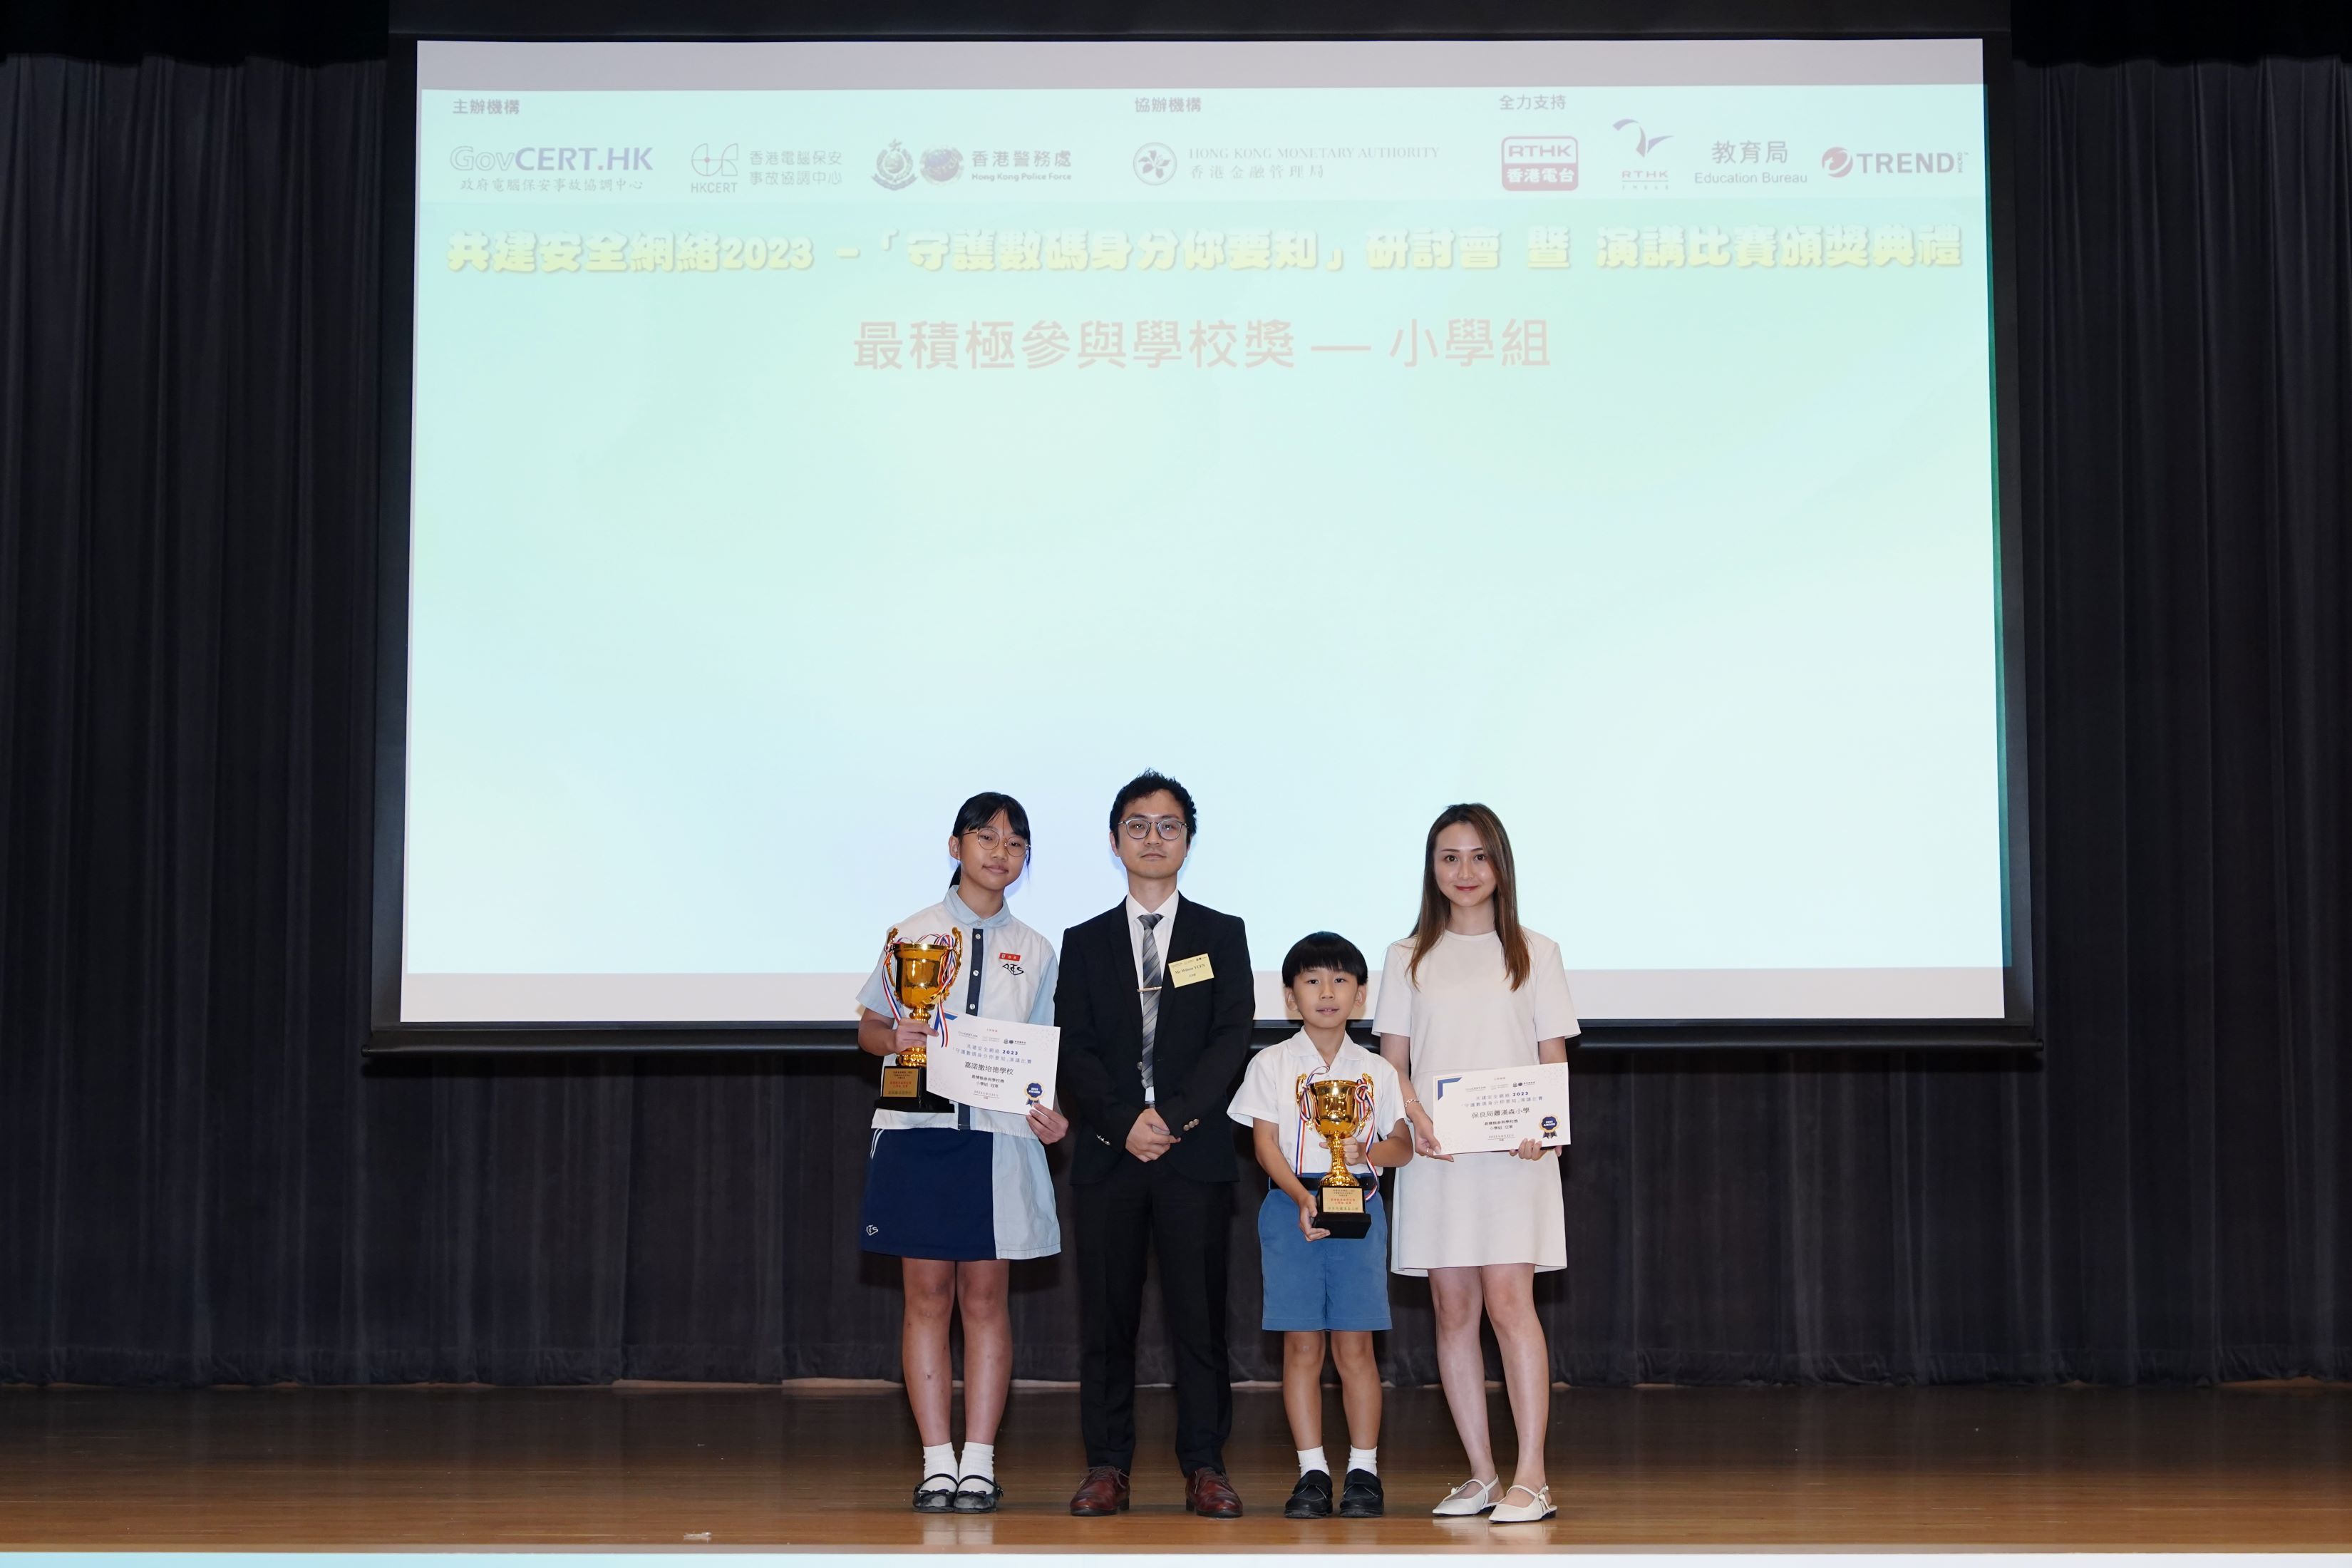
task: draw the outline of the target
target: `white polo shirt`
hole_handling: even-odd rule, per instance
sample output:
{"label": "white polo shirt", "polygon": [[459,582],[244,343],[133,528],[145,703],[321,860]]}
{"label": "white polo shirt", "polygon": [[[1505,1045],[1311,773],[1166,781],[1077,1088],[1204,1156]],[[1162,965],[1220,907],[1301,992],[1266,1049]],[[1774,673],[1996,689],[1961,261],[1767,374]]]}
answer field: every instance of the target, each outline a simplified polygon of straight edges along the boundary
{"label": "white polo shirt", "polygon": [[[1013,916],[1008,905],[984,919],[974,913],[950,887],[941,900],[896,922],[900,942],[933,940],[945,946],[950,930],[961,933],[963,952],[942,1004],[949,1014],[1047,1025],[1053,1023],[1057,956],[1051,941]],[[870,1124],[876,1130],[960,1127],[1035,1140],[1025,1116],[967,1108],[960,1111],[913,1112],[876,1110]],[[892,998],[877,952],[877,959],[856,1001],[859,1006],[885,1017],[893,1016]],[[980,981],[978,1006],[971,1006],[971,978],[976,963]]]}
{"label": "white polo shirt", "polygon": [[[1359,1130],[1358,1139],[1367,1145],[1387,1137],[1405,1116],[1399,1076],[1385,1058],[1349,1039],[1343,1041],[1327,1068],[1316,1045],[1303,1029],[1287,1039],[1259,1051],[1249,1065],[1240,1089],[1228,1108],[1231,1120],[1246,1126],[1261,1120],[1274,1123],[1295,1173],[1303,1178],[1323,1176],[1331,1166],[1328,1146],[1322,1135],[1314,1130],[1299,1102],[1307,1081],[1326,1079],[1370,1080],[1371,1123]],[[1353,1169],[1367,1174],[1372,1168],[1367,1163]]]}

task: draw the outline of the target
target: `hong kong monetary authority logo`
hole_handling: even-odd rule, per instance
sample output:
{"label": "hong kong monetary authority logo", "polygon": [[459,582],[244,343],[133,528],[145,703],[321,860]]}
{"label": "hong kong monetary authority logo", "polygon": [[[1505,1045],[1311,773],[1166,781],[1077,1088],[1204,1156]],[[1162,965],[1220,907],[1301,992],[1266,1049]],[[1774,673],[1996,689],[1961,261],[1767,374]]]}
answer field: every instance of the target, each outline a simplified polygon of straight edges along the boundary
{"label": "hong kong monetary authority logo", "polygon": [[874,182],[887,190],[901,190],[911,184],[917,177],[916,159],[900,142],[893,141],[876,158]]}

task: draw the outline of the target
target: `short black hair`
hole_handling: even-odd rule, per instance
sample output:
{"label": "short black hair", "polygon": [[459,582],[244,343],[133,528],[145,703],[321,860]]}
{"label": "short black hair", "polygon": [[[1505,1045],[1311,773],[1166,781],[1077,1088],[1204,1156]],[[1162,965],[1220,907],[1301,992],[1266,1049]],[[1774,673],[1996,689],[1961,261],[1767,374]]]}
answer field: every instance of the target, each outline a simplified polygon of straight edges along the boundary
{"label": "short black hair", "polygon": [[1118,834],[1121,821],[1133,802],[1156,792],[1166,791],[1177,800],[1184,821],[1188,838],[1197,837],[1197,816],[1193,797],[1180,782],[1153,769],[1146,769],[1122,786],[1109,813],[1108,828],[1114,836]]}
{"label": "short black hair", "polygon": [[1369,968],[1363,953],[1350,940],[1330,931],[1317,931],[1295,942],[1285,957],[1280,970],[1284,989],[1292,987],[1299,974],[1309,969],[1326,968],[1349,973],[1360,986],[1369,983]]}

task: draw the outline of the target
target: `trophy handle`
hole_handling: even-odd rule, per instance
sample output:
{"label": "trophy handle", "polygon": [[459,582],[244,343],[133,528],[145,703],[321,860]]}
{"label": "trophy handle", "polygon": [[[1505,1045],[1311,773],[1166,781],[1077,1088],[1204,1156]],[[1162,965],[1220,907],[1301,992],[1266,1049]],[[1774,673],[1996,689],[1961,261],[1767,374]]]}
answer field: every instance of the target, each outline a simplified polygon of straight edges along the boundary
{"label": "trophy handle", "polygon": [[881,949],[880,965],[887,1002],[894,1024],[901,1020],[902,1016],[897,993],[897,977],[894,972],[893,962],[899,928],[893,926],[889,930]]}
{"label": "trophy handle", "polygon": [[943,1026],[948,998],[952,993],[955,981],[962,976],[963,940],[961,927],[955,927],[950,932],[950,959],[948,966],[949,991],[942,994],[940,1007]]}

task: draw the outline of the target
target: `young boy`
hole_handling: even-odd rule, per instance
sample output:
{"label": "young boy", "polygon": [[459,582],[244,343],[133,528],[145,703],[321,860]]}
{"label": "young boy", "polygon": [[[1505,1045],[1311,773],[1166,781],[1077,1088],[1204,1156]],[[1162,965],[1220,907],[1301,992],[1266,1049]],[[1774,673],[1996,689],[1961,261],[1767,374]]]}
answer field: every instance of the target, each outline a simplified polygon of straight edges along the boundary
{"label": "young boy", "polygon": [[[1228,1111],[1234,1121],[1254,1127],[1255,1155],[1271,1180],[1258,1219],[1264,1277],[1263,1328],[1284,1332],[1284,1397],[1302,1474],[1283,1511],[1288,1519],[1325,1518],[1333,1513],[1332,1469],[1322,1443],[1321,1381],[1326,1333],[1339,1373],[1351,1445],[1339,1510],[1344,1518],[1375,1518],[1384,1511],[1376,1455],[1382,1394],[1371,1334],[1391,1326],[1387,1295],[1388,1218],[1376,1187],[1375,1168],[1401,1166],[1412,1158],[1412,1140],[1397,1073],[1382,1058],[1349,1039],[1346,1026],[1360,1007],[1369,968],[1359,948],[1340,935],[1318,931],[1295,943],[1283,963],[1282,981],[1304,1026],[1298,1035],[1256,1054]],[[1359,1104],[1369,1102],[1370,1116],[1346,1146],[1347,1165],[1363,1180],[1370,1229],[1361,1239],[1339,1239],[1316,1225],[1316,1187],[1330,1167],[1328,1148],[1303,1101],[1306,1083],[1325,1079],[1360,1084]]]}

